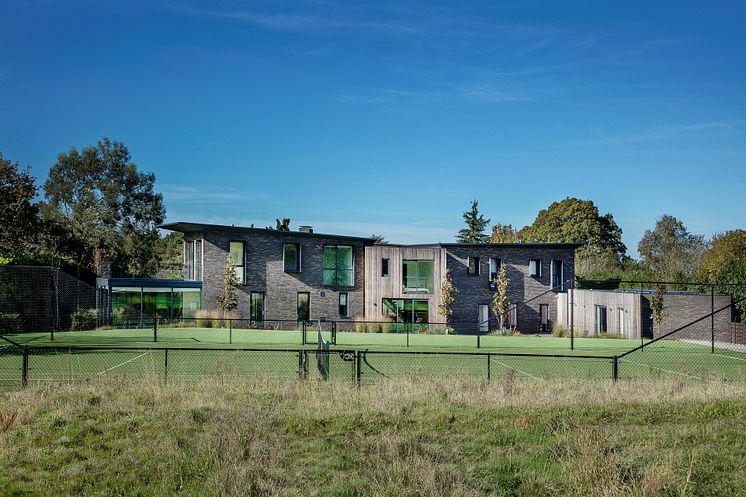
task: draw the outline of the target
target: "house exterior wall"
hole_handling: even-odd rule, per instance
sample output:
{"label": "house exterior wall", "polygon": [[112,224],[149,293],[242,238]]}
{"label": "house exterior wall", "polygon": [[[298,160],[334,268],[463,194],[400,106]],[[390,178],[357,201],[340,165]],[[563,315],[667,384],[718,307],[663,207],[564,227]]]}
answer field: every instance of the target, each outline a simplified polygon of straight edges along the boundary
{"label": "house exterior wall", "polygon": [[[707,294],[677,293],[667,293],[664,297],[666,319],[658,331],[653,323],[650,300],[654,294],[649,292],[594,290],[575,290],[565,295],[558,295],[559,323],[569,330],[571,317],[568,309],[568,298],[573,306],[572,322],[575,328],[588,336],[596,336],[596,305],[607,306],[607,330],[611,333],[620,333],[619,309],[625,310],[625,338],[639,339],[641,331],[645,338],[656,338],[679,328],[686,327],[675,334],[675,339],[686,339],[711,340],[711,321],[709,317],[691,325],[691,323],[710,314],[712,310],[711,296]],[[733,341],[730,308],[715,314],[715,337],[717,341]],[[730,295],[715,295],[714,303],[715,311],[731,304]]]}
{"label": "house exterior wall", "polygon": [[[454,285],[458,290],[452,309],[453,313],[450,320],[460,331],[470,329],[473,333],[478,319],[479,305],[488,305],[490,318],[489,329],[497,329],[497,319],[490,306],[494,292],[489,286],[489,258],[500,258],[506,266],[508,281],[508,296],[511,303],[517,305],[515,329],[523,333],[537,333],[541,331],[540,304],[548,305],[548,330],[552,329],[553,324],[557,318],[557,292],[550,290],[550,268],[551,260],[563,260],[563,278],[566,288],[574,278],[574,249],[545,247],[529,244],[525,246],[512,245],[508,246],[492,245],[462,245],[450,244],[446,246],[447,252],[447,266]],[[529,263],[531,259],[541,259],[541,276],[535,277],[529,276]],[[468,257],[479,257],[480,270],[478,275],[467,274],[468,264]]]}
{"label": "house exterior wall", "polygon": [[[347,239],[334,237],[326,238],[315,235],[303,236],[283,234],[283,232],[269,230],[265,233],[219,232],[185,233],[185,242],[199,238],[203,239],[203,310],[218,310],[217,297],[223,290],[225,266],[231,241],[243,241],[245,250],[245,283],[238,288],[239,305],[235,312],[241,318],[250,318],[250,292],[264,292],[264,319],[295,321],[297,317],[297,298],[299,292],[308,292],[310,296],[310,319],[350,320],[363,315],[365,259],[364,254],[365,244],[358,239]],[[354,269],[354,285],[350,287],[338,286],[324,286],[323,281],[323,254],[325,245],[348,245],[353,247]],[[285,243],[299,243],[301,247],[301,273],[288,273],[284,272],[283,252]],[[348,292],[348,317],[339,316],[339,292]]]}
{"label": "house exterior wall", "polygon": [[[365,248],[365,312],[364,319],[371,321],[382,321],[386,319],[382,305],[382,299],[407,299],[428,300],[429,323],[444,323],[447,319],[438,311],[441,300],[441,288],[442,280],[445,269],[446,251],[441,248],[403,247],[387,245],[376,245]],[[433,260],[433,269],[434,293],[404,293],[402,268],[403,260]],[[382,259],[389,259],[389,276],[382,277]]]}

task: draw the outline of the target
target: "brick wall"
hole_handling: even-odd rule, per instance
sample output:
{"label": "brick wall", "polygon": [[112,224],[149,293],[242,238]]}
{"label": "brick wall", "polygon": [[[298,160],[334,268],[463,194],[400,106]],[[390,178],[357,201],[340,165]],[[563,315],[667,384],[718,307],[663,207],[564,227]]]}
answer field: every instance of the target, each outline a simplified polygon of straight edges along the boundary
{"label": "brick wall", "polygon": [[[712,313],[711,294],[696,294],[676,293],[668,292],[664,298],[666,317],[661,330],[656,330],[652,318],[652,313],[650,309],[650,298],[654,295],[650,293],[644,293],[642,299],[642,322],[646,337],[658,337],[664,334],[685,326],[681,331],[677,332],[673,338],[684,339],[711,340],[711,318],[708,317],[696,323],[693,322]],[[728,342],[732,340],[731,309],[729,308],[715,314],[715,340]],[[714,310],[723,308],[731,303],[731,297],[727,295],[715,295]]]}
{"label": "brick wall", "polygon": [[[322,317],[335,320],[342,319],[339,315],[339,292],[348,292],[349,319],[363,316],[364,244],[357,240],[321,237],[314,235],[307,236],[289,235],[269,230],[266,234],[250,233],[207,232],[203,234],[186,234],[185,240],[204,238],[203,309],[218,309],[216,298],[223,289],[223,275],[230,241],[243,241],[245,245],[245,284],[239,288],[239,304],[237,312],[241,318],[250,317],[250,292],[265,292],[265,319],[297,320],[297,292],[310,292],[310,316],[312,321]],[[351,245],[353,249],[355,269],[353,287],[324,287],[323,282],[323,245]],[[283,247],[285,242],[302,244],[302,270],[298,273],[285,273],[283,263]]]}
{"label": "brick wall", "polygon": [[[547,292],[550,288],[550,266],[552,258],[564,261],[564,281],[574,279],[574,249],[537,247],[528,245],[524,247],[477,246],[473,245],[455,246],[447,246],[447,265],[454,284],[459,291],[454,304],[451,322],[456,323],[462,322],[477,323],[480,303],[490,305],[494,291],[489,289],[489,258],[500,258],[507,267],[509,302],[520,303],[534,298],[543,293],[545,294],[527,304],[519,304],[517,310],[517,329],[523,333],[538,333],[540,329],[540,304],[547,304],[549,311],[548,328],[549,332],[557,318],[557,303],[556,292]],[[467,275],[468,257],[480,257],[480,275]],[[529,276],[529,259],[541,259],[541,277]],[[490,330],[497,327],[496,317],[490,308]],[[475,332],[473,324],[469,332]]]}

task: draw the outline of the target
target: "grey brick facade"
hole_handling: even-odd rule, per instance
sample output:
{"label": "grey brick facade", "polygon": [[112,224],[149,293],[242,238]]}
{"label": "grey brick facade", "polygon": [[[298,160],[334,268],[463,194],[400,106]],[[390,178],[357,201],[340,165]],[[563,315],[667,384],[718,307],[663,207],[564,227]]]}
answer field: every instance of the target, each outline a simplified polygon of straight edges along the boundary
{"label": "grey brick facade", "polygon": [[[491,300],[494,293],[489,286],[489,258],[499,258],[506,267],[508,282],[508,297],[510,302],[517,305],[514,325],[517,330],[526,333],[537,333],[541,331],[550,331],[557,317],[557,292],[551,290],[550,277],[550,265],[552,260],[562,260],[564,288],[574,279],[574,245],[510,244],[461,245],[456,244],[444,244],[447,250],[447,266],[453,282],[458,291],[453,308],[452,323],[473,322],[478,319],[479,305],[489,305],[490,329],[496,328],[496,317],[491,309]],[[529,276],[529,263],[530,259],[539,259],[541,263],[541,275],[537,277]],[[480,274],[472,275],[467,273],[469,257],[479,257]],[[548,305],[547,330],[541,330],[540,309],[541,304]]]}
{"label": "grey brick facade", "polygon": [[[257,229],[237,229],[232,231],[230,227],[206,231],[185,233],[185,241],[203,239],[203,279],[202,308],[207,310],[218,309],[217,298],[223,288],[225,266],[231,241],[244,241],[245,255],[245,282],[239,288],[239,305],[236,313],[242,318],[250,318],[250,292],[264,292],[264,319],[295,321],[297,317],[297,300],[299,291],[310,293],[310,319],[350,320],[363,317],[364,293],[364,246],[373,244],[372,240],[348,237]],[[326,245],[347,245],[353,247],[354,269],[354,285],[349,287],[343,286],[324,286],[323,281],[323,252]],[[301,272],[285,272],[283,262],[284,243],[296,243],[301,245]],[[348,317],[339,316],[339,295],[342,291],[348,294]]]}

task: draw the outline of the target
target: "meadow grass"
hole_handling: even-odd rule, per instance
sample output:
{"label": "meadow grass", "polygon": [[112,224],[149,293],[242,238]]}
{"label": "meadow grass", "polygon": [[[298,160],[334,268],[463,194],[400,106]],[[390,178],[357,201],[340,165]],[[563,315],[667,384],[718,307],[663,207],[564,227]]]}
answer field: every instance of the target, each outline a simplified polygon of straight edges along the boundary
{"label": "meadow grass", "polygon": [[746,404],[743,391],[722,385],[694,384],[679,379],[648,381],[517,381],[514,373],[493,382],[467,382],[456,379],[424,381],[410,378],[384,381],[359,389],[345,383],[251,381],[219,377],[191,383],[172,382],[165,386],[158,378],[134,383],[126,377],[109,377],[82,383],[42,383],[18,392],[0,394],[0,495],[127,495],[150,496],[173,495],[226,496],[251,495],[407,496],[552,495],[589,496],[738,495],[746,486]]}

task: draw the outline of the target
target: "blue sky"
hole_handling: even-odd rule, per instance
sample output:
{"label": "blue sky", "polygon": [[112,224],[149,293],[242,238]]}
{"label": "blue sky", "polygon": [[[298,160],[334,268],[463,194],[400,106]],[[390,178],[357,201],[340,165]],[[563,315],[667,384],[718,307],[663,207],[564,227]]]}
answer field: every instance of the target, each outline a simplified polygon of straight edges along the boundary
{"label": "blue sky", "polygon": [[0,6],[0,150],[9,159],[31,164],[35,174],[43,179],[59,152],[95,143],[103,135],[126,143],[140,169],[154,172],[166,202],[168,219],[264,226],[278,217],[291,217],[293,225],[312,224],[317,231],[364,235],[381,232],[392,242],[452,241],[471,199],[478,198],[482,212],[494,222],[528,225],[540,209],[569,195],[594,200],[603,212],[613,212],[632,254],[641,235],[665,212],[680,217],[691,231],[707,235],[744,226],[746,163],[746,7],[740,2],[532,2],[329,2],[325,1],[135,2],[24,1],[4,0]]}

